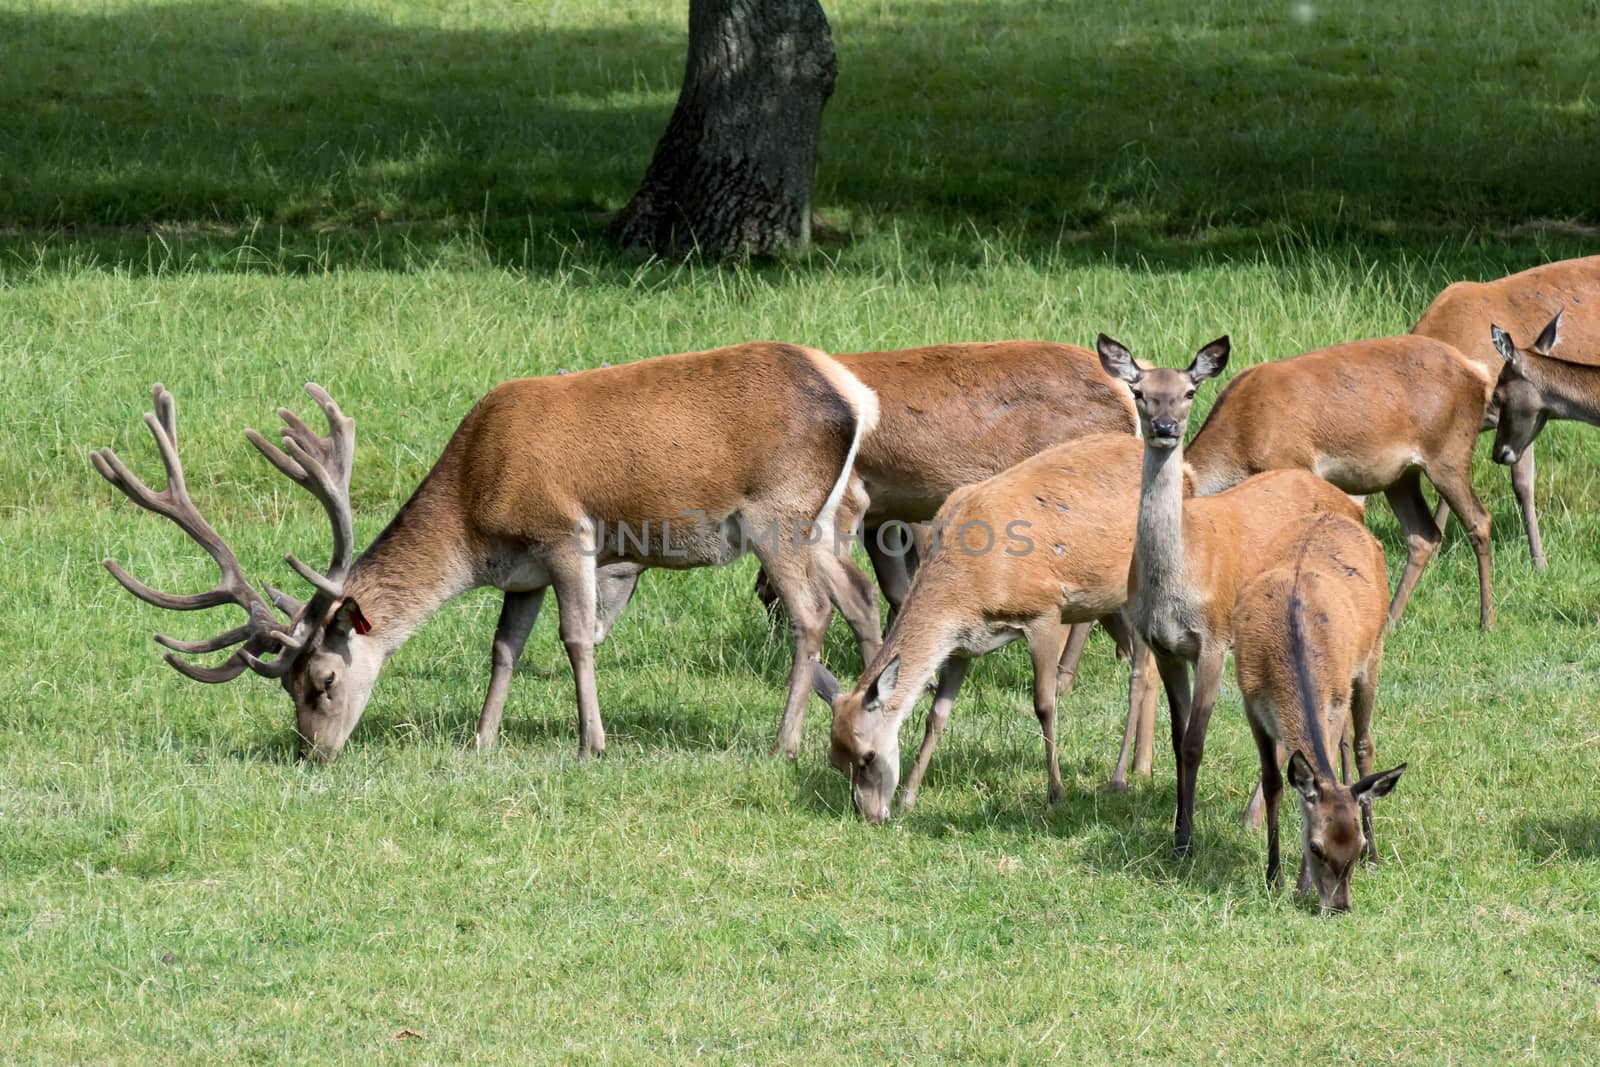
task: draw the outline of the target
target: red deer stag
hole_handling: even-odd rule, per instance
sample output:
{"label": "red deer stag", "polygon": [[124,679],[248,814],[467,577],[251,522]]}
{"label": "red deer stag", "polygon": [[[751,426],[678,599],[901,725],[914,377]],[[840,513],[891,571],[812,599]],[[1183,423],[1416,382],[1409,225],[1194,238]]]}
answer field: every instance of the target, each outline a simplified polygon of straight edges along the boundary
{"label": "red deer stag", "polygon": [[[1533,338],[1550,317],[1566,307],[1574,310],[1561,355],[1566,361],[1600,366],[1600,255],[1549,263],[1489,282],[1457,282],[1444,289],[1423,314],[1412,332],[1449,343],[1496,378],[1502,363],[1490,335],[1490,324],[1498,324],[1517,339]],[[1548,567],[1534,504],[1534,450],[1530,441],[1511,466],[1511,480],[1523,519],[1533,564],[1539,571]],[[1499,416],[1497,405],[1491,403],[1481,429],[1495,429]],[[1435,520],[1442,530],[1448,505],[1442,501]]]}
{"label": "red deer stag", "polygon": [[1256,574],[1264,550],[1288,522],[1307,515],[1334,513],[1361,521],[1362,507],[1325,480],[1302,470],[1280,470],[1256,475],[1215,496],[1186,499],[1183,439],[1197,385],[1222,373],[1231,348],[1226,336],[1202,347],[1186,371],[1142,367],[1123,345],[1102,334],[1097,345],[1105,372],[1131,386],[1140,415],[1144,452],[1133,559],[1129,582],[1128,610],[1136,634],[1150,647],[1168,697],[1178,788],[1174,852],[1186,856],[1191,842],[1195,790],[1209,724],[1233,637],[1233,612],[1238,589]]}
{"label": "red deer stag", "polygon": [[[1137,506],[1141,445],[1132,435],[1095,435],[1058,445],[984,481],[956,490],[935,516],[942,542],[920,568],[879,652],[847,694],[822,664],[815,664],[817,693],[833,707],[829,761],[850,778],[855,809],[870,823],[886,821],[900,773],[899,731],[925,686],[938,671],[938,685],[922,743],[902,795],[902,808],[910,809],[971,660],[1020,638],[1027,641],[1032,658],[1034,707],[1044,738],[1049,801],[1055,802],[1064,791],[1055,748],[1056,668],[1068,624],[1102,623],[1131,651],[1130,722],[1136,710],[1148,706],[1153,719],[1156,695],[1145,652],[1129,634],[1123,614]],[[1116,778],[1126,779],[1126,741]]]}
{"label": "red deer stag", "polygon": [[1294,357],[1248,367],[1227,383],[1187,451],[1198,495],[1210,495],[1263,471],[1290,468],[1309,469],[1353,496],[1383,491],[1407,536],[1408,560],[1390,603],[1390,621],[1398,621],[1422,571],[1438,547],[1441,535],[1421,493],[1424,474],[1462,520],[1477,558],[1480,589],[1480,626],[1492,629],[1490,518],[1470,482],[1472,450],[1494,387],[1493,377],[1448,344],[1413,335],[1338,344]]}
{"label": "red deer stag", "polygon": [[[1273,888],[1281,887],[1279,809],[1283,786],[1282,766],[1287,759],[1290,783],[1301,799],[1302,857],[1296,892],[1307,893],[1314,885],[1323,911],[1348,912],[1350,875],[1363,850],[1373,865],[1379,858],[1372,831],[1371,800],[1391,791],[1407,765],[1374,774],[1371,723],[1386,626],[1387,577],[1383,549],[1361,522],[1328,513],[1299,521],[1284,531],[1263,556],[1270,566],[1239,591],[1234,610],[1235,662],[1238,683],[1260,758],[1268,838],[1267,882]],[[1350,726],[1360,780],[1347,787],[1337,778],[1331,757]]]}
{"label": "red deer stag", "polygon": [[[293,698],[302,757],[332,760],[358,723],[383,663],[447,600],[486,584],[506,591],[493,646],[491,679],[476,739],[487,746],[497,731],[512,669],[551,586],[560,607],[560,631],[576,680],[580,758],[603,754],[605,740],[595,688],[594,647],[605,638],[642,568],[721,565],[752,549],[761,559],[793,622],[796,652],[779,733],[779,748],[791,757],[798,749],[811,669],[847,564],[830,550],[833,523],[860,440],[876,422],[876,397],[847,371],[818,350],[773,343],[754,343],[557,376],[510,381],[491,390],[468,413],[419,487],[375,541],[356,559],[348,494],[355,426],[322,389],[307,385],[328,419],[330,434],[322,438],[285,409],[282,451],[251,430],[247,437],[278,469],[319,498],[334,527],[334,553],[326,575],[289,556],[289,562],[317,591],[304,605],[271,590],[273,604],[252,589],[234,555],[190,500],[177,450],[175,404],[163,386],[154,387],[155,412],[146,416],[169,480],[161,494],[148,489],[109,448],[92,454],[97,470],[136,503],[173,521],[211,554],[223,581],[206,593],[173,596],[147,587],[107,560],[111,573],[136,596],[160,607],[185,611],[233,603],[247,611],[245,624],[203,642],[156,638],[174,652],[197,654],[243,645],[217,667],[203,667],[169,653],[167,662],[190,678],[223,683],[248,670],[280,680]],[[859,632],[877,633],[876,604],[870,617],[853,620]]]}

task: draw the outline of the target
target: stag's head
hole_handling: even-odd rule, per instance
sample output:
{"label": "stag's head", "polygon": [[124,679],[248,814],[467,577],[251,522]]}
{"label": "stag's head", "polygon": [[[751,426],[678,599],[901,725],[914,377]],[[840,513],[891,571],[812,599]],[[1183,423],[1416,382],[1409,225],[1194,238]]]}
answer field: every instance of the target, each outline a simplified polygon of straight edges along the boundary
{"label": "stag's head", "polygon": [[1528,349],[1519,349],[1508,333],[1497,325],[1490,326],[1493,344],[1504,361],[1494,395],[1494,403],[1499,413],[1491,455],[1496,462],[1507,465],[1515,463],[1543,429],[1550,412],[1539,387],[1530,376],[1530,355],[1539,358],[1549,358],[1558,342],[1562,312],[1558,311]]}
{"label": "stag's head", "polygon": [[854,809],[870,824],[877,825],[889,820],[893,795],[898,785],[900,769],[899,729],[904,713],[895,699],[900,675],[900,657],[893,657],[879,670],[863,675],[852,692],[844,692],[832,674],[818,661],[812,660],[815,692],[833,709],[828,760],[831,765],[850,779]]}
{"label": "stag's head", "polygon": [[1374,798],[1389,794],[1407,767],[1404,763],[1391,770],[1367,775],[1349,787],[1339,783],[1329,774],[1318,774],[1302,752],[1296,750],[1289,759],[1287,780],[1300,796],[1302,816],[1302,882],[1315,887],[1322,911],[1344,913],[1351,910],[1349,891],[1351,874],[1366,847],[1362,813]]}
{"label": "stag's head", "polygon": [[[168,594],[144,585],[108,558],[104,565],[135,597],[172,610],[195,610],[231,604],[246,611],[246,623],[205,640],[185,641],[158,634],[154,639],[169,650],[165,660],[183,675],[205,683],[224,683],[248,671],[280,680],[295,702],[300,756],[327,762],[337,755],[360,718],[386,653],[354,598],[343,589],[354,559],[349,489],[355,425],[317,384],[305,386],[328,418],[329,435],[319,436],[292,412],[280,408],[282,449],[251,429],[245,436],[278,470],[313,494],[324,505],[333,527],[334,552],[327,572],[318,572],[291,554],[285,559],[316,591],[303,603],[267,585],[260,593],[249,584],[234,553],[204,518],[189,496],[177,447],[175,402],[160,383],[153,389],[154,411],[144,416],[165,467],[168,485],[160,494],[151,490],[107,447],[90,453],[96,470],[138,505],[170,519],[213,557],[223,576],[213,589],[199,594]],[[183,657],[237,647],[233,653],[216,666],[205,666]]]}
{"label": "stag's head", "polygon": [[1133,357],[1127,348],[1101,333],[1097,340],[1097,350],[1102,367],[1107,374],[1129,386],[1139,415],[1141,433],[1149,448],[1168,449],[1181,445],[1187,429],[1188,420],[1197,385],[1220,374],[1226,366],[1230,350],[1230,339],[1225,335],[1201,348],[1187,370],[1142,367]]}

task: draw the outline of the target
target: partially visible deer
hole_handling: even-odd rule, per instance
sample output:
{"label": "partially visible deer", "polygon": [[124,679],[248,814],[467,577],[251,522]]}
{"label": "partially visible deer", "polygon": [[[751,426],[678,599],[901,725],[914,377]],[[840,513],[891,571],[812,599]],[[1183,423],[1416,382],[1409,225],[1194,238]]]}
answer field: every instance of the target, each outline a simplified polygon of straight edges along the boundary
{"label": "partially visible deer", "polygon": [[[1302,858],[1296,892],[1307,893],[1314,885],[1323,911],[1348,912],[1350,874],[1364,850],[1370,864],[1378,862],[1371,817],[1371,801],[1391,791],[1407,765],[1374,774],[1371,723],[1386,626],[1387,576],[1383,549],[1361,522],[1330,513],[1292,523],[1263,554],[1268,569],[1241,587],[1234,606],[1234,657],[1238,684],[1260,758],[1268,839],[1267,882],[1281,888],[1279,821],[1284,762],[1302,805]],[[1350,727],[1360,779],[1351,786],[1341,783],[1331,758]]]}
{"label": "partially visible deer", "polygon": [[[1104,377],[1094,352],[1079,346],[1039,340],[943,344],[896,350],[838,354],[833,357],[877,394],[880,414],[877,427],[864,438],[854,467],[867,499],[861,540],[894,615],[900,611],[917,562],[917,550],[904,525],[930,521],[955,489],[994,476],[1056,444],[1100,433],[1136,434],[1138,420],[1127,388]],[[1076,625],[1059,661],[1058,684],[1064,698],[1072,686],[1093,622]],[[1135,738],[1134,772],[1150,774],[1154,702],[1127,731]],[[758,574],[757,592],[770,608],[775,599]],[[1123,765],[1111,788],[1126,786],[1126,769]]]}
{"label": "partially visible deer", "polygon": [[1519,348],[1510,334],[1496,325],[1491,326],[1492,342],[1503,362],[1495,395],[1499,417],[1491,453],[1496,462],[1515,466],[1532,451],[1534,441],[1549,419],[1579,421],[1600,426],[1600,367],[1566,360],[1569,348],[1567,316],[1558,311],[1528,348]]}
{"label": "partially visible deer", "polygon": [[1183,439],[1197,386],[1223,372],[1231,349],[1227,336],[1202,347],[1186,371],[1142,367],[1123,345],[1102,334],[1097,345],[1105,372],[1131,386],[1140,415],[1144,452],[1133,558],[1129,581],[1128,611],[1135,633],[1150,647],[1168,697],[1178,790],[1174,853],[1183,857],[1190,849],[1196,783],[1209,724],[1233,637],[1233,612],[1238,589],[1256,574],[1264,550],[1287,523],[1304,516],[1333,512],[1361,522],[1363,507],[1322,478],[1303,470],[1290,469],[1258,474],[1215,496],[1186,498]]}
{"label": "partially visible deer", "polygon": [[[1561,356],[1565,361],[1600,366],[1600,255],[1549,263],[1489,282],[1458,281],[1441,292],[1418,321],[1412,332],[1449,343],[1496,378],[1500,373],[1501,359],[1490,337],[1490,324],[1498,324],[1517,339],[1535,338],[1550,317],[1566,307],[1574,310]],[[1535,509],[1534,450],[1530,439],[1511,466],[1511,481],[1522,514],[1533,563],[1539,571],[1548,567]],[[1492,402],[1485,414],[1482,430],[1495,429],[1499,409]],[[1442,500],[1435,519],[1442,530],[1448,506]]]}
{"label": "partially visible deer", "polygon": [[[560,629],[577,685],[579,758],[603,754],[605,740],[595,688],[594,647],[605,638],[642,568],[718,566],[752,549],[761,559],[793,622],[795,650],[778,745],[789,756],[797,752],[811,672],[831,612],[826,599],[844,584],[843,561],[831,551],[832,527],[860,441],[876,422],[876,397],[821,351],[774,343],[753,343],[563,375],[506,382],[487,393],[465,417],[428,474],[378,538],[356,559],[348,494],[355,426],[319,386],[306,386],[327,417],[330,433],[322,438],[284,408],[283,450],[249,430],[247,437],[277,468],[319,498],[333,523],[335,553],[325,575],[289,556],[289,562],[317,591],[304,605],[270,588],[271,603],[249,585],[235,556],[191,502],[177,452],[175,403],[163,386],[154,387],[155,412],[145,417],[167,471],[167,489],[153,493],[107,448],[92,453],[96,469],[136,503],[173,521],[213,556],[223,580],[209,592],[187,596],[158,593],[106,560],[114,577],[138,597],[161,607],[183,611],[234,603],[249,615],[245,624],[205,641],[156,640],[175,652],[206,653],[243,644],[220,665],[206,668],[169,654],[167,662],[192,679],[224,683],[247,670],[282,681],[294,701],[302,757],[335,758],[361,717],[383,664],[439,606],[469,589],[490,584],[507,594],[493,645],[491,680],[476,735],[486,745],[498,729],[511,671],[537,616],[546,589],[553,587],[560,607]],[[852,620],[861,632],[877,633],[876,604],[869,617]]]}
{"label": "partially visible deer", "polygon": [[1408,560],[1390,603],[1390,622],[1398,621],[1422,571],[1442,537],[1421,493],[1424,474],[1462,521],[1477,558],[1480,588],[1480,626],[1492,629],[1490,519],[1470,481],[1472,450],[1494,388],[1494,378],[1451,346],[1422,336],[1409,335],[1340,344],[1243,370],[1226,385],[1187,451],[1199,495],[1210,495],[1263,471],[1288,468],[1309,469],[1353,496],[1383,491],[1407,536]]}
{"label": "partially visible deer", "polygon": [[[1131,434],[1095,435],[1057,445],[989,479],[955,491],[936,515],[942,541],[920,568],[880,650],[849,693],[817,662],[815,690],[833,708],[829,762],[850,778],[855,809],[871,824],[886,821],[900,773],[899,731],[926,685],[938,671],[938,684],[925,735],[902,794],[902,808],[910,809],[971,660],[1020,638],[1028,642],[1034,670],[1033,701],[1044,739],[1049,801],[1056,802],[1064,792],[1055,747],[1056,667],[1069,624],[1102,623],[1131,655],[1130,723],[1145,706],[1153,718],[1156,693],[1144,649],[1131,637],[1123,613],[1137,508],[1141,445]],[[1127,741],[1115,779],[1126,781]]]}

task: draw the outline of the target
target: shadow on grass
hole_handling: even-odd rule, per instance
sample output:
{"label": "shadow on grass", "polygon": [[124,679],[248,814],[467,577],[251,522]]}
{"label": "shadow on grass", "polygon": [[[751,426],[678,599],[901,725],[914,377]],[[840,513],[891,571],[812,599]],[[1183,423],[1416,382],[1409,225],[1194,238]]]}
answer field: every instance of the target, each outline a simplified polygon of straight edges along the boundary
{"label": "shadow on grass", "polygon": [[[1600,149],[1588,79],[1600,60],[1600,9],[1587,0],[1525,5],[1512,18],[1490,0],[1468,0],[1453,19],[1376,1],[1305,8],[1238,0],[1203,6],[968,1],[834,14],[842,80],[824,119],[818,203],[854,231],[906,226],[929,262],[984,263],[994,237],[1022,256],[1133,254],[1153,265],[1185,266],[1197,257],[1256,252],[1281,236],[1440,248],[1491,233],[1534,244],[1549,234],[1518,227],[1555,219],[1558,243],[1593,245],[1600,210],[1590,193]],[[0,13],[0,91],[11,104],[0,119],[0,252],[49,265],[89,254],[136,271],[196,263],[214,269],[401,268],[459,254],[526,271],[568,266],[633,270],[603,245],[601,215],[627,201],[665,124],[682,70],[686,34],[680,8],[667,5],[590,27],[558,23],[559,6],[476,23],[469,12],[430,24],[305,3],[219,3],[203,0],[80,14],[34,8]]]}
{"label": "shadow on grass", "polygon": [[1522,818],[1515,826],[1516,840],[1519,850],[1540,861],[1584,861],[1600,858],[1600,809],[1585,812]]}

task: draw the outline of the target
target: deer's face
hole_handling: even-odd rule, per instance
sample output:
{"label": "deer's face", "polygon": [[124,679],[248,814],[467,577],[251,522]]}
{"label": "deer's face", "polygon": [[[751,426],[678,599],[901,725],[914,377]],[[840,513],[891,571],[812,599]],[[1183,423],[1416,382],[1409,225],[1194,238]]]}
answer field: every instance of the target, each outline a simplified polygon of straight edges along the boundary
{"label": "deer's face", "polygon": [[317,637],[309,641],[281,682],[294,701],[300,758],[327,764],[337,757],[362,716],[385,656],[377,639],[355,633],[348,613],[341,610]]}
{"label": "deer's face", "polygon": [[1529,365],[1536,359],[1549,358],[1558,341],[1562,312],[1557,312],[1531,346],[1520,350],[1507,332],[1496,325],[1490,326],[1492,343],[1504,361],[1494,395],[1494,403],[1499,413],[1491,456],[1497,463],[1512,465],[1527,449],[1542,430],[1548,418],[1549,410],[1539,387],[1529,376]]}
{"label": "deer's face", "polygon": [[1397,782],[1407,765],[1366,776],[1352,786],[1342,786],[1329,775],[1314,773],[1303,755],[1297,750],[1290,759],[1288,780],[1300,795],[1302,819],[1302,888],[1314,886],[1323,912],[1345,913],[1351,910],[1349,887],[1351,875],[1367,847],[1362,810],[1376,797],[1388,794]]}
{"label": "deer's face", "polygon": [[1149,448],[1168,449],[1180,446],[1187,430],[1189,416],[1198,383],[1218,375],[1226,365],[1230,348],[1228,337],[1222,337],[1201,349],[1187,370],[1141,367],[1123,345],[1102,334],[1096,342],[1101,363],[1107,374],[1128,385],[1134,399],[1142,435]]}
{"label": "deer's face", "polygon": [[853,691],[846,693],[819,683],[818,690],[830,704],[833,713],[828,756],[829,764],[849,778],[853,805],[857,813],[870,824],[877,825],[889,820],[893,795],[898,785],[900,761],[898,719],[890,704],[898,680],[899,662],[896,657],[871,680],[859,682]]}

